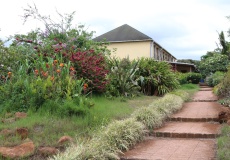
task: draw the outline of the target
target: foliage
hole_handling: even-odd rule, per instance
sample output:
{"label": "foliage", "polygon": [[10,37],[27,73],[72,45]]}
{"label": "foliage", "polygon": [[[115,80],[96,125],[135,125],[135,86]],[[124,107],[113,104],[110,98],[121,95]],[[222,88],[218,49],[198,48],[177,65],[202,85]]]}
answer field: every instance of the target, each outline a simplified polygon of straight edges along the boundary
{"label": "foliage", "polygon": [[217,140],[217,158],[220,160],[229,160],[230,158],[230,151],[229,153],[230,145],[230,134],[229,136],[230,131],[230,127],[226,125],[224,126],[223,126],[221,131],[221,135]]}
{"label": "foliage", "polygon": [[170,92],[170,93],[175,95],[181,97],[183,101],[188,101],[190,97],[190,93],[189,95],[188,90],[187,92],[181,89],[178,89],[172,92]]}
{"label": "foliage", "polygon": [[28,55],[32,58],[27,58],[32,69],[36,67],[37,55],[42,57],[43,62],[46,63],[53,60],[53,61],[57,59],[63,63],[69,64],[71,60],[71,66],[73,66],[78,75],[78,79],[82,78],[88,83],[88,87],[87,92],[94,90],[93,91],[101,92],[105,90],[105,86],[107,82],[105,78],[107,73],[105,60],[106,60],[105,55],[110,53],[108,49],[105,48],[107,43],[101,42],[100,43],[92,41],[93,32],[88,33],[83,25],[79,25],[73,28],[71,24],[73,20],[74,13],[62,15],[59,12],[58,14],[61,19],[60,22],[56,22],[49,17],[51,16],[44,16],[39,13],[37,7],[28,6],[29,8],[24,10],[25,12],[23,17],[25,22],[31,17],[36,20],[40,21],[44,24],[45,30],[39,28],[35,30],[30,32],[26,35],[15,35],[12,46],[14,49],[19,51],[19,53]]}
{"label": "foliage", "polygon": [[143,108],[140,108],[134,112],[132,116],[138,121],[142,122],[148,130],[152,131],[153,129],[161,126],[164,118],[164,116],[158,112],[157,111],[155,108],[145,107],[141,107]]}
{"label": "foliage", "polygon": [[228,97],[218,100],[218,104],[219,103],[224,106],[226,107],[230,107],[230,98]]}
{"label": "foliage", "polygon": [[136,122],[134,119],[130,118],[125,120],[115,121],[102,130],[98,135],[92,138],[92,140],[83,146],[79,147],[73,146],[74,150],[70,148],[68,149],[73,151],[75,152],[69,152],[68,150],[63,154],[59,154],[51,159],[61,160],[62,159],[70,159],[70,157],[73,159],[79,160],[86,159],[98,159],[102,160],[113,159],[120,159],[118,155],[122,153],[122,151],[126,150],[138,142],[142,140],[144,135],[144,130],[143,132],[144,127],[140,122]]}
{"label": "foliage", "polygon": [[150,106],[151,106],[157,109],[159,113],[164,115],[164,118],[168,118],[171,114],[180,109],[181,109],[183,103],[183,99],[180,97],[174,94],[166,94],[163,98],[153,102]]}
{"label": "foliage", "polygon": [[179,80],[180,85],[185,84],[187,84],[188,83],[187,78],[187,73],[175,72],[175,73],[178,78],[178,82]]}
{"label": "foliage", "polygon": [[200,89],[198,85],[194,84],[190,84],[192,83],[188,84],[185,84],[181,85],[178,89],[172,92],[169,93],[174,94],[181,97],[184,101],[190,101],[190,99],[194,93],[198,91]]}
{"label": "foliage", "polygon": [[185,96],[184,95],[188,95],[188,93],[184,91],[183,99],[180,97],[180,93],[183,91],[174,91],[174,93],[172,94],[167,94],[162,98],[158,99],[154,101],[148,106],[137,109],[132,115],[136,120],[141,122],[145,125],[146,129],[150,130],[151,131],[156,128],[160,127],[162,124],[163,120],[170,116],[172,113],[180,109],[185,98],[184,99]]}
{"label": "foliage", "polygon": [[88,81],[88,90],[99,92],[104,92],[108,83],[106,76],[108,73],[106,60],[104,55],[100,54],[96,54],[94,50],[88,50],[90,51],[80,52],[81,51],[72,54],[71,60],[75,67],[78,74],[78,76],[82,77]]}
{"label": "foliage", "polygon": [[212,57],[216,54],[220,54],[220,52],[218,51],[208,51],[205,55],[201,56],[201,60],[206,60],[208,58]]}
{"label": "foliage", "polygon": [[[78,99],[82,96],[84,87],[84,80],[76,78],[76,74],[71,74],[74,70],[70,65],[70,63],[66,64],[64,63],[60,63],[60,60],[48,59],[48,62],[43,61],[43,57],[41,56],[36,59],[36,63],[34,65],[34,69],[30,66],[28,61],[20,66],[17,72],[13,73],[13,77],[11,74],[10,80],[6,82],[1,86],[0,90],[1,90],[0,94],[2,99],[2,104],[6,110],[11,111],[26,111],[30,108],[38,109],[48,100],[60,101],[65,100]],[[81,105],[78,102],[77,105]]]}
{"label": "foliage", "polygon": [[223,79],[216,87],[217,91],[216,91],[218,96],[225,97],[230,97],[230,91],[229,93],[230,89],[230,68],[228,68],[228,71],[225,75]]}
{"label": "foliage", "polygon": [[109,66],[111,69],[111,71],[109,75],[108,76],[110,83],[107,87],[108,94],[114,96],[132,96],[138,94],[140,88],[137,81],[141,78],[137,76],[136,73],[139,69],[138,66],[138,62],[132,62],[128,59],[130,58],[124,58],[120,60],[117,58],[111,58],[109,62]]}
{"label": "foliage", "polygon": [[199,73],[192,72],[184,73],[176,72],[176,74],[178,78],[179,83],[181,84],[185,84],[189,83],[198,84],[200,80],[202,77],[203,76]]}
{"label": "foliage", "polygon": [[218,71],[213,74],[207,77],[206,76],[206,81],[209,86],[213,87],[217,85],[223,80],[225,73],[223,72]]}
{"label": "foliage", "polygon": [[[103,50],[104,51],[108,52],[108,50],[104,47],[102,47],[102,43],[99,43],[92,41],[92,37],[94,32],[89,32],[85,29],[84,25],[77,25],[73,27],[72,28],[72,24],[74,17],[75,12],[69,13],[71,14],[66,14],[62,15],[57,10],[57,16],[58,14],[59,21],[57,22],[54,20],[49,16],[40,14],[36,6],[37,5],[32,6],[28,4],[28,8],[24,9],[24,15],[22,15],[25,24],[31,18],[34,20],[40,21],[44,26],[44,32],[43,30],[39,28],[34,31],[31,32],[26,35],[15,35],[16,41],[13,42],[16,44],[20,43],[33,48],[33,50],[40,50],[42,54],[43,53],[49,52],[52,47],[58,47],[54,45],[61,44],[63,48],[71,49],[69,48],[73,47],[75,49],[88,50],[93,48],[94,49],[100,52]],[[60,48],[56,48],[57,53],[58,52]],[[40,49],[41,45],[44,48]]]}
{"label": "foliage", "polygon": [[222,45],[221,54],[226,55],[227,55],[229,60],[230,60],[230,49],[229,51],[230,47],[229,41],[228,43],[225,39],[225,36],[222,30],[220,34],[219,35],[219,39],[221,47]]}
{"label": "foliage", "polygon": [[190,72],[185,74],[187,74],[187,81],[194,84],[198,84],[200,81],[202,77],[203,76],[199,73]]}
{"label": "foliage", "polygon": [[[39,14],[36,6],[33,7],[29,6],[29,9],[25,9],[25,23],[29,16],[43,22],[46,30],[38,29],[32,31],[25,35],[14,35],[12,45],[8,48],[1,47],[1,53],[7,56],[2,60],[6,61],[0,66],[9,67],[14,66],[15,70],[4,71],[4,75],[1,75],[1,83],[3,84],[0,88],[1,93],[0,94],[2,102],[2,109],[13,111],[26,111],[31,107],[37,110],[48,100],[58,101],[62,104],[65,100],[77,102],[75,103],[79,108],[86,104],[80,101],[90,101],[84,97],[92,91],[103,92],[107,83],[106,75],[108,72],[106,68],[106,59],[105,54],[108,53],[105,45],[92,41],[92,36],[93,32],[89,33],[84,29],[84,26],[71,27],[74,13],[65,15],[57,14],[62,18],[59,23],[54,22],[49,16],[44,16]],[[67,107],[63,110],[67,111],[66,115],[78,114],[81,111],[76,111],[76,108]],[[23,57],[23,60],[19,62],[17,57],[18,53],[20,58]],[[12,60],[10,64],[4,65],[8,60]],[[6,59],[11,56],[12,54],[12,59]]]}
{"label": "foliage", "polygon": [[201,62],[199,66],[199,70],[203,77],[205,77],[214,73],[217,71],[219,71],[226,72],[227,70],[227,66],[229,65],[229,61],[227,56],[225,55],[219,54],[215,54],[211,57],[209,57],[201,61]]}
{"label": "foliage", "polygon": [[176,76],[172,71],[169,64],[166,62],[159,62],[149,58],[141,58],[139,64],[139,75],[142,77],[144,77],[142,81],[140,82],[139,82],[142,88],[142,92],[147,95],[163,95],[179,87],[179,83]]}
{"label": "foliage", "polygon": [[[126,150],[131,147],[137,142],[143,139],[145,133],[143,128],[154,128],[162,123],[162,121],[156,121],[157,119],[162,120],[168,117],[172,113],[178,110],[182,107],[183,101],[180,97],[172,94],[166,94],[164,97],[160,98],[152,103],[148,106],[139,109],[134,112],[131,117],[125,120],[117,121],[105,127],[98,134],[93,136],[93,138],[85,143],[81,143],[77,146],[72,146],[68,148],[66,152],[60,153],[49,160],[80,159],[120,159],[118,154],[122,154],[122,150]],[[155,125],[152,125],[151,122],[154,122]],[[195,85],[190,84],[190,87]],[[154,117],[150,116],[153,115]],[[144,114],[147,113],[147,115]]]}
{"label": "foliage", "polygon": [[6,81],[10,78],[8,74],[16,71],[19,66],[24,60],[25,57],[17,52],[11,48],[9,48],[5,47],[3,41],[0,40],[0,72],[0,84]]}

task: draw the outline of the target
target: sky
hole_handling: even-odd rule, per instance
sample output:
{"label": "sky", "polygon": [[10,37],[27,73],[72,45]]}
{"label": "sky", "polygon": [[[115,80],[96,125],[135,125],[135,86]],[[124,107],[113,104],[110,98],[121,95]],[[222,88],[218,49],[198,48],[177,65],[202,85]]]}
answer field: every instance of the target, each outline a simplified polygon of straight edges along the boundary
{"label": "sky", "polygon": [[28,5],[36,5],[40,14],[45,15],[50,15],[53,20],[59,20],[56,11],[62,14],[76,12],[74,17],[73,26],[81,24],[85,25],[87,31],[95,31],[94,37],[101,35],[124,24],[128,24],[129,25],[150,37],[178,59],[187,59],[200,60],[200,57],[210,51],[214,50],[219,42],[218,37],[218,33],[224,31],[227,40],[228,34],[227,32],[230,28],[230,20],[225,17],[230,15],[230,0],[141,0],[72,0],[8,0],[1,2],[0,8],[0,38],[4,40],[11,35],[18,34],[25,34],[43,25],[39,22],[31,19],[24,25],[23,24],[22,16]]}

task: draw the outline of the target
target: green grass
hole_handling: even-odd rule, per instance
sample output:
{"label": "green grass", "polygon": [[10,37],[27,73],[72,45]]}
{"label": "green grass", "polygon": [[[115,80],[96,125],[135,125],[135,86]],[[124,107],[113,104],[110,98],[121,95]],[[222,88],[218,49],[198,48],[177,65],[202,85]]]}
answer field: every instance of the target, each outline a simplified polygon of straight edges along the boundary
{"label": "green grass", "polygon": [[192,96],[193,94],[194,96],[194,93],[198,91],[200,87],[196,84],[191,84],[192,83],[188,84],[185,84],[181,85],[178,89],[170,93],[180,96],[184,101],[190,101]]}
{"label": "green grass", "polygon": [[[125,101],[121,98],[109,99],[99,96],[93,96],[91,101],[95,104],[90,109],[85,116],[59,117],[63,113],[56,114],[52,114],[52,111],[55,111],[56,107],[62,105],[51,101],[46,104],[38,112],[30,111],[29,110],[27,118],[19,120],[13,123],[0,123],[0,131],[4,129],[15,129],[21,127],[26,127],[29,131],[29,138],[34,142],[37,147],[42,146],[46,146],[63,147],[57,144],[60,137],[66,135],[74,137],[74,141],[77,146],[79,154],[84,152],[79,151],[78,149],[84,149],[86,145],[91,144],[90,139],[100,138],[92,142],[92,145],[102,145],[100,152],[90,147],[89,150],[93,149],[97,155],[110,154],[109,145],[99,142],[106,136],[99,136],[105,134],[101,132],[110,130],[110,124],[120,124],[123,129],[131,129],[124,126],[127,124],[137,126],[138,135],[139,133],[139,123],[143,124],[145,127],[150,129],[159,126],[163,122],[156,122],[166,119],[161,116],[167,117],[167,116],[180,108],[181,104],[184,99],[182,98],[177,99],[175,95],[185,95],[186,91],[197,90],[196,86],[190,85],[184,85],[178,90],[173,92],[174,96],[169,94],[163,97],[145,96],[135,97],[135,99],[128,99]],[[119,132],[120,135],[112,137],[112,139],[108,138],[106,142],[112,141],[117,138],[124,143],[124,148],[126,149],[136,143],[135,138],[130,135],[134,132],[124,130],[123,132]],[[4,146],[11,146],[22,143],[19,137],[5,137],[0,135],[0,143]],[[122,136],[126,136],[135,141],[123,141]],[[114,151],[110,153],[115,153],[116,156],[120,149],[114,146]],[[157,112],[163,111],[158,117],[154,110],[157,105]],[[148,106],[152,108],[150,113],[147,109],[145,112],[144,108]],[[142,109],[143,112],[137,114],[137,110]],[[132,121],[125,121],[131,117],[132,117]],[[145,113],[149,113],[149,115],[141,115]],[[152,127],[150,123],[155,124]],[[151,115],[157,116],[152,118]],[[71,105],[71,103],[63,105]],[[113,121],[117,120],[117,122]]]}
{"label": "green grass", "polygon": [[[127,118],[123,120],[118,120],[114,121],[106,126],[102,127],[100,131],[92,137],[92,139],[84,144],[79,146],[73,146],[69,148],[66,152],[58,154],[49,160],[55,160],[74,159],[78,160],[87,159],[98,159],[102,160],[115,159],[119,159],[119,155],[124,151],[128,150],[138,142],[140,142],[144,137],[145,131],[149,130],[150,131],[155,128],[160,126],[165,119],[171,114],[181,108],[183,103],[183,99],[177,95],[171,94],[166,94],[166,95],[153,101],[153,102],[145,107],[141,107],[135,111],[131,116],[131,118]],[[162,112],[163,109],[166,112]]]}
{"label": "green grass", "polygon": [[197,84],[194,84],[188,83],[190,84],[185,84],[181,85],[179,89],[189,91],[197,90],[196,91],[200,88],[199,87]]}
{"label": "green grass", "polygon": [[[22,127],[26,127],[29,131],[29,138],[35,142],[36,146],[58,146],[57,142],[60,137],[64,135],[68,135],[72,137],[85,138],[90,138],[102,125],[106,125],[110,122],[115,119],[124,119],[130,116],[133,111],[138,108],[148,104],[152,102],[154,98],[153,97],[143,96],[123,102],[120,98],[116,98],[112,100],[107,99],[101,96],[96,96],[91,99],[96,104],[92,107],[91,107],[89,112],[86,116],[82,117],[75,117],[77,116],[69,117],[65,117],[61,118],[57,115],[53,115],[44,108],[35,113],[31,111],[28,114],[27,118],[16,121],[12,123],[0,123],[0,131],[4,129],[9,129],[13,130]],[[13,136],[5,137],[0,135],[0,144],[7,146],[11,146],[16,145],[21,143],[20,137],[11,137]],[[55,102],[50,102],[42,107],[52,107],[55,109]]]}
{"label": "green grass", "polygon": [[218,146],[217,152],[217,156],[219,160],[229,160],[230,158],[230,126],[226,125],[225,124],[222,128],[221,132],[221,136],[218,138],[217,143],[217,148]]}

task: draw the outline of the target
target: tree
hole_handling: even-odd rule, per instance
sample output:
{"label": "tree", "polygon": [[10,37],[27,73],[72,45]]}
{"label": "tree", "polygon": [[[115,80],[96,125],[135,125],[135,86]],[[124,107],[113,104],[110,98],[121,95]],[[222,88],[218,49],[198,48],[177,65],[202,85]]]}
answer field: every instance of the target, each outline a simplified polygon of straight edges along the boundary
{"label": "tree", "polygon": [[228,43],[225,39],[225,36],[223,32],[222,30],[220,34],[219,35],[219,39],[221,47],[222,45],[221,54],[229,56],[228,57],[229,60],[230,58],[230,53],[229,48],[230,50],[229,41]]}
{"label": "tree", "polygon": [[205,77],[214,73],[217,71],[221,71],[226,72],[227,70],[227,68],[229,64],[228,56],[227,55],[217,54],[219,53],[214,53],[213,56],[207,57],[209,58],[203,59],[200,63],[199,68],[198,68],[203,77]]}

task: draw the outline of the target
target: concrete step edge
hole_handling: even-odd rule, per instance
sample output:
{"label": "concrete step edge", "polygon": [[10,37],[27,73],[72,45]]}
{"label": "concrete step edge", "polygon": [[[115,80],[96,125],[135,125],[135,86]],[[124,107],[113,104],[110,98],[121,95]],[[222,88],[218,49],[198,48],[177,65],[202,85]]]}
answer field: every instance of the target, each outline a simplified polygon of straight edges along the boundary
{"label": "concrete step edge", "polygon": [[215,122],[219,122],[219,118],[218,117],[208,118],[191,118],[177,117],[171,117],[170,119],[169,117],[167,121],[178,122],[210,122],[214,121]]}
{"label": "concrete step edge", "polygon": [[194,100],[194,99],[189,102],[217,102],[218,100],[219,99],[215,100]]}
{"label": "concrete step edge", "polygon": [[210,138],[208,139],[212,138],[216,138],[220,136],[220,134],[210,134],[194,133],[179,133],[163,132],[154,132],[150,133],[150,136],[157,137],[162,137],[177,138],[200,138],[205,139]]}

